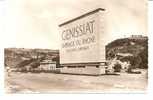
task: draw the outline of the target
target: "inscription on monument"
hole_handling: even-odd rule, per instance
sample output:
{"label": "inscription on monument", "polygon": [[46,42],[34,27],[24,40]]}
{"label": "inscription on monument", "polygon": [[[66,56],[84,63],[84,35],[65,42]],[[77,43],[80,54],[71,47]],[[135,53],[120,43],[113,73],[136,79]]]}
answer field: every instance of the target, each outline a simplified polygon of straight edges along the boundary
{"label": "inscription on monument", "polygon": [[[70,28],[66,29],[62,31],[62,36],[61,36],[63,41],[62,46],[62,48],[67,48],[67,50],[68,52],[73,51],[84,50],[89,49],[89,47],[84,45],[88,44],[93,43],[96,41],[95,38],[95,34],[93,34],[94,32],[94,26],[95,20],[92,20],[85,23],[81,24],[80,24]],[[85,36],[87,37],[82,37]]]}

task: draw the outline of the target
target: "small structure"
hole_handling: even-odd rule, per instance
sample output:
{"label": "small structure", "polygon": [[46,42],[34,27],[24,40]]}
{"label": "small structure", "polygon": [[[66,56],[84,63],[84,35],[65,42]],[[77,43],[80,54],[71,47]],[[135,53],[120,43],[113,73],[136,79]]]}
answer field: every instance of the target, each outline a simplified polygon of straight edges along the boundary
{"label": "small structure", "polygon": [[43,62],[40,62],[39,70],[49,71],[53,71],[56,70],[56,62],[55,62],[51,60],[43,60]]}
{"label": "small structure", "polygon": [[116,56],[123,56],[121,57],[133,56],[133,54],[129,53],[117,53]]}

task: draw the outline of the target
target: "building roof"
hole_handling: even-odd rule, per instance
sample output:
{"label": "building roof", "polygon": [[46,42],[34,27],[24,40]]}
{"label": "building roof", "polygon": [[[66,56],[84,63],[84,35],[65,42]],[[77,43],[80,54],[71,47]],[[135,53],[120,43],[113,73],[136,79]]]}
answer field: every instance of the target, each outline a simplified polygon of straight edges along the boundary
{"label": "building roof", "polygon": [[92,14],[101,10],[101,11],[105,11],[106,10],[102,8],[98,8],[94,10],[89,12],[77,17],[63,23],[58,26],[60,27],[67,24],[79,19]]}
{"label": "building roof", "polygon": [[51,60],[43,60],[43,61],[39,63],[41,64],[56,64],[56,62]]}

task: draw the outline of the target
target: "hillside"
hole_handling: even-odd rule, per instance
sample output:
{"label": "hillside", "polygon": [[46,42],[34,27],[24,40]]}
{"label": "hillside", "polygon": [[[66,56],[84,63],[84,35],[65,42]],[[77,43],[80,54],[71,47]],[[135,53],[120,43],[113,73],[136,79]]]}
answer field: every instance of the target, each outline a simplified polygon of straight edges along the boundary
{"label": "hillside", "polygon": [[[122,57],[122,59],[118,59],[122,61],[129,60],[133,67],[138,68],[148,68],[148,38],[146,37],[138,37],[134,38],[128,37],[130,38],[124,38],[118,39],[114,41],[113,41],[107,45],[106,46],[106,59],[108,60],[113,59],[116,55],[116,54],[120,53],[124,54],[128,53],[134,55],[131,57]],[[30,64],[31,65],[39,65],[38,61],[39,62],[45,59],[48,60],[46,59],[57,61],[58,65],[59,63],[59,50],[41,49],[33,49],[15,48],[6,48],[5,51],[5,66],[14,67],[23,67]]]}
{"label": "hillside", "polygon": [[58,57],[59,56],[59,52],[58,50],[42,49],[32,49],[16,48],[5,48],[4,52],[5,58],[5,63],[4,61],[5,66],[14,67],[23,67],[27,65],[32,63],[39,62],[44,59],[54,59]]}
{"label": "hillside", "polygon": [[133,55],[132,57],[124,58],[124,57],[121,59],[119,60],[125,60],[125,59],[130,61],[131,64],[136,68],[148,68],[148,38],[146,37],[138,37],[134,38],[132,37],[128,37],[130,38],[126,38],[118,39],[110,43],[106,46],[106,58],[107,60],[112,59],[114,58],[117,53],[125,53],[123,54],[129,53]]}

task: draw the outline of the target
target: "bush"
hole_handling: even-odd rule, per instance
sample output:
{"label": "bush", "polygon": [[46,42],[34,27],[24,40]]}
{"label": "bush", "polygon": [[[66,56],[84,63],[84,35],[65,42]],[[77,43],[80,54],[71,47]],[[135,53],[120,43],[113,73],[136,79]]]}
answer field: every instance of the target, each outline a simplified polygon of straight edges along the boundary
{"label": "bush", "polygon": [[122,67],[121,66],[120,64],[115,64],[113,68],[114,68],[114,72],[120,72]]}

